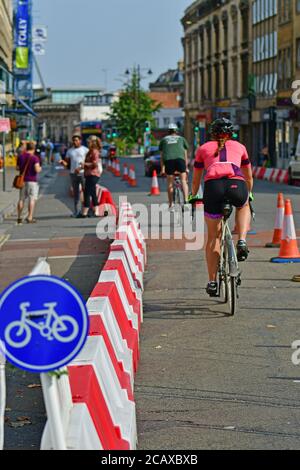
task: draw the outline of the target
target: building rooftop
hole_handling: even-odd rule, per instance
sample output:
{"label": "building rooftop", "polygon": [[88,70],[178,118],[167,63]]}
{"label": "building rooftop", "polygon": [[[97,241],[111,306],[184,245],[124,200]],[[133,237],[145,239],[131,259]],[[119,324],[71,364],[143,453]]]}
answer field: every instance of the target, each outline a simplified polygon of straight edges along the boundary
{"label": "building rooftop", "polygon": [[179,108],[181,107],[180,98],[181,98],[179,93],[177,92],[157,92],[153,91],[149,93],[149,96],[155,101],[161,104],[163,108],[167,108],[170,109],[175,108]]}

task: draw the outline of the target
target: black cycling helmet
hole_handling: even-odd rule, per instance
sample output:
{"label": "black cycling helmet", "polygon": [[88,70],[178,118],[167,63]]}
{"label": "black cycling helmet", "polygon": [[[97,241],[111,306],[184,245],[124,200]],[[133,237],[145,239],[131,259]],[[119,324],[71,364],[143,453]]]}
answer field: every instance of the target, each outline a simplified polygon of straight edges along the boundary
{"label": "black cycling helmet", "polygon": [[216,138],[232,137],[232,136],[234,132],[234,126],[232,122],[228,119],[224,118],[217,118],[211,125],[211,135]]}

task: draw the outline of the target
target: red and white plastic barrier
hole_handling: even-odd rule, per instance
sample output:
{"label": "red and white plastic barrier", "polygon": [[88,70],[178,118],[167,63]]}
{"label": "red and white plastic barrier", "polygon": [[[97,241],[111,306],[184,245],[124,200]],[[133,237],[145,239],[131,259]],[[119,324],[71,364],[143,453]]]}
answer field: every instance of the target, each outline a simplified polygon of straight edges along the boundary
{"label": "red and white plastic barrier", "polygon": [[256,179],[264,180],[269,181],[274,183],[287,184],[288,184],[289,179],[289,175],[288,170],[277,169],[273,168],[255,167],[253,167],[253,177]]}
{"label": "red and white plastic barrier", "polygon": [[[49,416],[42,440],[42,449],[111,450],[135,450],[137,442],[136,415],[134,399],[134,375],[138,368],[139,356],[139,334],[143,318],[142,292],[143,288],[143,275],[147,258],[145,241],[129,204],[120,207],[120,225],[116,233],[117,240],[111,245],[110,254],[97,283],[87,303],[90,319],[90,329],[87,343],[75,361],[68,366],[68,376],[65,375],[55,382],[55,400],[48,402],[46,407],[54,416]],[[61,421],[61,434],[58,438],[53,432],[49,421],[53,420],[55,414],[56,421]]]}

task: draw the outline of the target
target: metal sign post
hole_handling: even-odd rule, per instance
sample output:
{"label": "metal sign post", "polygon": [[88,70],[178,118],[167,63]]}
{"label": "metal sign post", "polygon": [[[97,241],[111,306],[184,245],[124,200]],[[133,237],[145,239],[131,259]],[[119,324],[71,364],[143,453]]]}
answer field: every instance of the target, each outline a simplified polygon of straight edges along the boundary
{"label": "metal sign post", "polygon": [[0,450],[3,450],[4,444],[4,421],[6,402],[6,387],[5,366],[5,358],[1,351],[3,348],[4,350],[3,345],[1,345],[0,350]]}
{"label": "metal sign post", "polygon": [[[6,134],[7,133],[3,132],[2,146],[3,150],[3,189],[4,193],[6,190],[6,157],[5,159],[6,153]],[[5,106],[3,103],[2,108],[2,117],[5,118]]]}

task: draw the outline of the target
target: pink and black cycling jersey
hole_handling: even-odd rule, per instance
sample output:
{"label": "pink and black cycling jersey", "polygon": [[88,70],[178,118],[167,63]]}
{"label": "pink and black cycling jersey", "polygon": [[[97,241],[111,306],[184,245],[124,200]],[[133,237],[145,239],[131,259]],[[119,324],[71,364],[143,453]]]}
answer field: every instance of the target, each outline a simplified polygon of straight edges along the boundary
{"label": "pink and black cycling jersey", "polygon": [[214,141],[210,141],[198,148],[195,160],[195,169],[206,169],[205,181],[227,178],[232,179],[244,180],[244,177],[241,168],[251,167],[251,163],[245,146],[236,141],[228,140],[216,158],[216,153],[218,150],[218,142]]}

